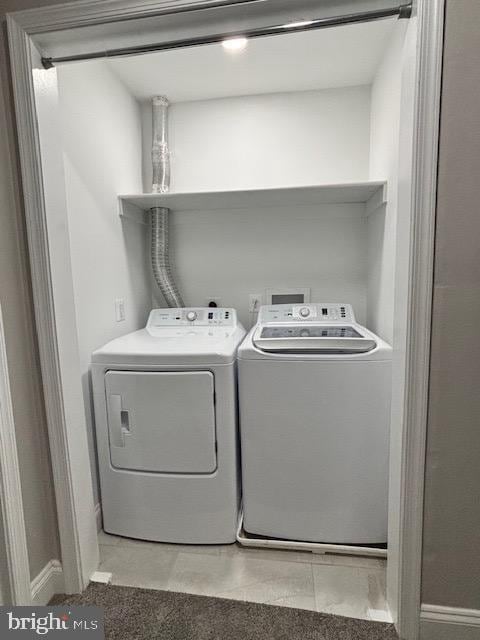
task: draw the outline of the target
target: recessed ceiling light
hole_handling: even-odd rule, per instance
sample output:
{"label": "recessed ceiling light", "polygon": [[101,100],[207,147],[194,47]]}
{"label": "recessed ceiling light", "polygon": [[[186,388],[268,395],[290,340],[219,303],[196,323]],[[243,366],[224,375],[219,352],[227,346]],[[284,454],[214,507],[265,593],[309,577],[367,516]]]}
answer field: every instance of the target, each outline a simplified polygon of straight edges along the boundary
{"label": "recessed ceiling light", "polygon": [[247,38],[243,37],[235,37],[233,38],[226,39],[222,41],[222,45],[227,51],[236,52],[243,51],[246,47],[248,42]]}
{"label": "recessed ceiling light", "polygon": [[313,24],[315,20],[311,20],[307,21],[304,21],[294,22],[283,25],[283,28],[287,29],[291,29],[305,27]]}

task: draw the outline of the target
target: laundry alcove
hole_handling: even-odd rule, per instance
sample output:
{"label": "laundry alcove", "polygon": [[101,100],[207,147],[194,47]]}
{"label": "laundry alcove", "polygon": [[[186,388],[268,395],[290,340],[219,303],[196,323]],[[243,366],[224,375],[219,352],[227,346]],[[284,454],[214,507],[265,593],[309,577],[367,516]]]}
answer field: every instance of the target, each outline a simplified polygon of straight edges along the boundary
{"label": "laundry alcove", "polygon": [[[230,54],[218,43],[113,59],[57,63],[54,69],[57,94],[47,113],[39,88],[51,70],[35,73],[43,162],[61,151],[68,241],[79,365],[90,452],[94,500],[101,510],[101,496],[98,486],[90,376],[91,353],[110,340],[145,326],[149,310],[165,305],[150,275],[148,211],[153,206],[169,207],[173,269],[187,305],[200,307],[215,299],[221,306],[235,308],[247,329],[256,321],[250,306],[250,295],[266,297],[268,289],[308,289],[312,299],[352,303],[358,320],[400,351],[404,349],[411,217],[410,194],[400,183],[412,170],[414,74],[416,55],[416,21],[395,18],[250,40],[245,52]],[[164,94],[169,100],[169,134],[172,180],[169,194],[151,194],[151,97]],[[397,359],[392,396],[392,461],[400,456],[405,363]],[[398,515],[400,477],[395,467],[391,479],[391,516],[393,525]],[[395,617],[397,565],[391,564],[389,603]],[[55,119],[59,138],[46,140],[45,133]],[[392,547],[398,544],[393,526]]]}

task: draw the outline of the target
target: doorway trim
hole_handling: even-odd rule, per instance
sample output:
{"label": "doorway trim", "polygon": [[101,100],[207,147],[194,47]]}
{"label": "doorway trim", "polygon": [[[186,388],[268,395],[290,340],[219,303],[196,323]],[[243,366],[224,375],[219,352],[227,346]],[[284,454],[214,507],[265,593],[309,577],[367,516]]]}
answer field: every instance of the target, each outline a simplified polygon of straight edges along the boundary
{"label": "doorway trim", "polygon": [[402,638],[418,640],[420,631],[424,492],[425,460],[426,451],[433,288],[439,140],[444,29],[445,0],[419,0],[417,9],[419,24],[417,83],[413,153],[412,210],[412,229],[410,249],[410,278],[408,296],[407,352],[406,357],[407,369],[404,406],[405,412],[401,474],[399,604],[397,627]]}
{"label": "doorway trim", "polygon": [[[50,442],[66,592],[82,591],[88,581],[84,573],[85,553],[80,536],[80,518],[85,516],[81,479],[73,473],[75,452],[70,447],[60,360],[61,342],[59,338],[54,300],[40,150],[32,77],[32,36],[36,34],[184,11],[248,3],[255,0],[105,0],[101,3],[90,0],[79,0],[70,4],[12,13],[7,16],[13,80],[35,310]],[[397,626],[402,639],[417,640],[419,627],[422,540],[423,526],[423,492],[428,395],[431,312],[434,254],[434,238],[443,30],[444,0],[418,0],[417,7],[419,43],[417,76],[416,117],[417,130],[414,145],[414,161],[409,293],[409,313],[403,458],[401,483],[399,604]]]}

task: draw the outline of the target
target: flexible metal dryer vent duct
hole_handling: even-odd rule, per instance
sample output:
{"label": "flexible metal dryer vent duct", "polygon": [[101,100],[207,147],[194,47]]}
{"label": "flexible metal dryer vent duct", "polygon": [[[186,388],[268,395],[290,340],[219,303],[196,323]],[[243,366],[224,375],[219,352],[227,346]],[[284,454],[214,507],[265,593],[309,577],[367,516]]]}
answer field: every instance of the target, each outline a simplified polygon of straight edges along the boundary
{"label": "flexible metal dryer vent duct", "polygon": [[151,218],[151,255],[153,274],[159,288],[169,307],[179,308],[185,306],[172,276],[169,258],[169,217],[170,209],[162,207],[155,207],[150,210]]}
{"label": "flexible metal dryer vent duct", "polygon": [[[155,207],[150,210],[151,220],[151,258],[153,274],[159,288],[168,306],[177,308],[185,306],[183,302],[172,275],[169,257],[169,219],[170,209],[163,207]],[[167,98],[163,96],[157,96],[152,99],[152,166],[153,170],[152,183],[152,193],[168,193],[170,186],[170,157],[168,145],[168,109],[169,103]]]}

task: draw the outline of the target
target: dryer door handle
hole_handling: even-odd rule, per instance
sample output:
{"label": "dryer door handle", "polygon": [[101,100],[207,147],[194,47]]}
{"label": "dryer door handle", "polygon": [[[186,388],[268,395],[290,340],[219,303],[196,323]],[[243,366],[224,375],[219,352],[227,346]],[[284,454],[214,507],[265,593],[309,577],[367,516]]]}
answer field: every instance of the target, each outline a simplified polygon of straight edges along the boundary
{"label": "dryer door handle", "polygon": [[111,446],[118,447],[125,447],[125,435],[130,434],[129,415],[128,411],[122,409],[122,395],[112,394],[108,398],[108,417]]}

